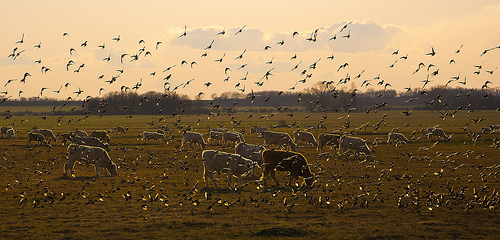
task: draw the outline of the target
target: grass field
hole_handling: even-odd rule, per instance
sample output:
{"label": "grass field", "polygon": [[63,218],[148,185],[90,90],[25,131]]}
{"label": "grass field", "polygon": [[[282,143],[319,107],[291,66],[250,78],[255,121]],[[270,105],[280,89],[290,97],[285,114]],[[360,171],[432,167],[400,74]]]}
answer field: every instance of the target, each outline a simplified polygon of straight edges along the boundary
{"label": "grass field", "polygon": [[[473,112],[460,111],[453,117],[440,118],[440,112],[415,111],[408,117],[398,111],[380,111],[376,113],[329,113],[325,116],[319,113],[295,113],[291,118],[283,112],[271,117],[255,113],[251,119],[248,113],[220,116],[195,115],[167,117],[159,123],[160,116],[103,116],[63,116],[49,116],[44,120],[40,117],[26,116],[21,124],[18,118],[13,126],[18,134],[15,140],[0,139],[0,239],[219,239],[224,238],[261,239],[290,237],[308,239],[496,239],[500,236],[499,191],[500,150],[498,146],[500,133],[480,134],[480,128],[500,123],[500,112],[491,111]],[[225,188],[225,174],[217,175],[220,189],[205,188],[201,152],[197,147],[181,150],[181,130],[189,126],[202,134],[219,124],[232,129],[231,119],[242,122],[233,129],[237,131],[245,130],[244,135],[247,142],[256,144],[264,141],[249,132],[252,125],[269,126],[285,121],[288,125],[300,123],[302,129],[309,124],[317,125],[322,118],[330,133],[337,130],[349,120],[349,127],[338,132],[354,132],[359,136],[367,140],[374,153],[372,158],[338,157],[332,150],[326,149],[327,154],[318,155],[312,146],[301,146],[297,150],[306,156],[313,172],[318,176],[314,186],[294,192],[286,184],[288,177],[283,173],[278,173],[281,187],[272,186],[267,192],[259,184],[259,177],[245,176],[243,186],[237,186],[232,190]],[[52,148],[26,145],[27,130],[35,127],[52,129],[56,134],[77,130],[113,130],[118,125],[130,128],[125,135],[109,134],[112,138],[110,156],[119,167],[119,176],[101,176],[96,178],[93,166],[82,163],[75,166],[75,176],[69,178],[62,175],[66,149],[60,142],[52,143]],[[156,129],[166,124],[175,130],[167,142],[149,142],[145,144],[138,139],[139,132]],[[437,143],[425,137],[426,127],[438,125],[452,135],[451,141]],[[409,138],[414,138],[411,143],[397,147],[386,145],[388,131],[396,127]],[[234,152],[234,148],[207,145],[207,148]],[[298,128],[279,127],[273,130],[291,133]],[[14,122],[14,117],[0,122],[5,126]],[[377,131],[371,126],[384,119]],[[471,119],[485,118],[476,125]],[[369,123],[367,128],[361,127],[364,123]]]}

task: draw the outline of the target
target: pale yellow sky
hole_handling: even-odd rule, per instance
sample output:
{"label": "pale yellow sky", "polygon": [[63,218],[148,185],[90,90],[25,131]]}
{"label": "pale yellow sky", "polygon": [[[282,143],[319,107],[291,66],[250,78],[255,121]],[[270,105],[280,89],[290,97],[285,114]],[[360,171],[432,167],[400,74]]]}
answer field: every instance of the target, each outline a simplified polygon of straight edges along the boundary
{"label": "pale yellow sky", "polygon": [[[495,49],[480,57],[483,51],[500,45],[500,3],[496,1],[344,1],[203,1],[1,1],[0,2],[0,19],[2,23],[0,43],[0,92],[17,99],[21,90],[24,97],[37,96],[44,87],[43,96],[65,99],[70,96],[76,98],[79,88],[84,91],[79,97],[98,96],[100,87],[103,93],[118,91],[124,86],[132,88],[142,77],[142,84],[138,92],[161,91],[166,82],[179,93],[193,97],[202,91],[207,99],[213,94],[245,88],[245,92],[266,90],[288,90],[295,86],[295,91],[300,91],[320,81],[338,81],[350,75],[351,83],[337,86],[350,88],[352,82],[362,91],[366,90],[360,83],[378,76],[398,91],[404,91],[404,86],[421,87],[428,75],[439,68],[439,74],[431,78],[428,87],[446,83],[451,77],[460,75],[460,81],[467,77],[466,87],[478,88],[487,80],[493,82],[492,87],[498,87],[499,72],[495,70],[500,64],[500,49]],[[305,40],[318,28],[316,42]],[[299,73],[304,70],[312,76],[303,83],[299,82],[306,76]],[[124,70],[112,85],[107,82],[120,73],[116,70]],[[384,89],[374,80],[369,88]],[[412,75],[421,61],[426,67]],[[269,69],[272,74],[268,80],[261,79]],[[19,82],[27,71],[31,74],[23,83]],[[139,53],[139,60],[130,62],[131,56]],[[431,47],[435,49],[435,56],[425,55],[431,51]],[[483,66],[479,74],[474,74],[478,69],[475,65]],[[51,69],[46,73],[41,72],[42,66]],[[317,67],[313,69],[309,66],[319,60]],[[187,36],[180,37],[187,25]],[[455,81],[448,86],[463,86]],[[244,51],[243,59],[234,59]],[[75,63],[66,69],[66,65],[71,60]],[[344,63],[350,64],[346,68],[338,69]],[[352,21],[341,33],[340,28]],[[363,71],[360,79],[352,79]],[[211,49],[204,50],[214,40]],[[227,34],[218,35],[224,28]],[[427,71],[428,64],[436,65]],[[408,60],[400,59],[408,53]],[[165,73],[167,67],[177,65]],[[127,54],[120,63],[121,54]],[[78,73],[73,72],[84,64]],[[463,43],[460,53],[455,53]],[[80,46],[87,40],[87,47]],[[24,35],[23,43],[17,43]],[[234,35],[243,26],[241,33]],[[208,87],[204,86],[208,82],[213,83]],[[19,57],[8,57],[13,53]],[[292,37],[294,30],[299,34]],[[398,49],[398,55],[391,54]],[[200,57],[206,51],[208,56]],[[183,60],[189,64],[180,65]],[[214,61],[223,57],[222,62]],[[336,40],[328,40],[337,35]],[[260,87],[255,82],[264,83]],[[298,58],[291,59],[296,53]],[[333,53],[334,59],[328,59]],[[163,80],[170,74],[169,80]],[[97,47],[104,44],[104,49]],[[248,73],[246,80],[241,80]],[[450,64],[452,58],[456,63]]]}

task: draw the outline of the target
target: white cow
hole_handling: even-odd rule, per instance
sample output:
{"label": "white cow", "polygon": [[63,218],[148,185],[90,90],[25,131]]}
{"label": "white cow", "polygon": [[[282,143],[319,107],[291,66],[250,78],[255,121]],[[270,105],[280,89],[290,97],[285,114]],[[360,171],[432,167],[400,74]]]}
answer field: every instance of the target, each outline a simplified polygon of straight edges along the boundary
{"label": "white cow", "polygon": [[[241,142],[236,145],[235,149],[235,153],[249,159],[258,165],[259,168],[263,167],[262,166],[262,153],[265,149],[265,147],[258,145],[250,144],[242,142]],[[254,176],[254,172],[255,168],[253,168],[252,171],[252,176]]]}
{"label": "white cow", "polygon": [[47,129],[35,129],[31,132],[35,133],[39,133],[42,134],[45,138],[50,144],[50,141],[56,141],[57,139],[57,138],[51,130]]}
{"label": "white cow", "polygon": [[450,140],[453,134],[452,134],[448,136],[445,133],[443,129],[439,128],[428,128],[428,131],[431,130],[427,135],[428,138],[433,139],[431,138],[435,137],[439,140],[440,139],[444,141]]}
{"label": "white cow", "polygon": [[236,145],[239,142],[243,142],[245,141],[243,135],[240,133],[232,131],[225,131],[227,132],[223,132],[223,146],[228,146],[229,144],[232,146]]}
{"label": "white cow", "polygon": [[289,146],[292,151],[296,151],[296,145],[288,133],[276,132],[271,131],[267,131],[263,133],[264,145],[268,148],[269,148],[271,144],[277,145],[279,149],[280,148],[287,147]]}
{"label": "white cow", "polygon": [[307,144],[312,144],[316,149],[317,145],[317,142],[313,134],[309,132],[306,132],[298,130],[293,133],[295,142],[295,143],[298,147],[300,141],[304,141]]}
{"label": "white cow", "polygon": [[206,150],[202,152],[202,157],[204,168],[204,179],[207,189],[209,180],[211,180],[215,188],[219,188],[218,187],[214,178],[214,173],[226,173],[228,178],[228,187],[231,188],[231,180],[234,175],[239,181],[241,186],[243,184],[241,176],[245,173],[251,170],[253,164],[251,160],[245,158],[240,155],[212,150]]}
{"label": "white cow", "polygon": [[117,175],[117,166],[111,160],[107,152],[103,149],[99,147],[94,147],[82,145],[70,144],[67,149],[67,160],[64,166],[64,174],[67,175],[71,173],[75,163],[81,159],[85,159],[89,163],[93,163],[95,166],[96,176],[98,176],[98,170],[100,166],[106,168],[107,172],[112,175]]}
{"label": "white cow", "polygon": [[340,157],[341,156],[343,155],[347,157],[346,153],[350,150],[354,151],[355,158],[359,157],[358,156],[359,151],[360,152],[364,154],[368,157],[370,157],[372,153],[372,152],[366,143],[366,140],[364,140],[358,137],[344,136],[342,136],[340,140],[339,153]]}
{"label": "white cow", "polygon": [[142,140],[143,140],[145,144],[147,140],[151,140],[155,141],[155,140],[159,141],[161,139],[165,139],[164,135],[160,133],[154,132],[150,132],[144,131],[142,134]]}
{"label": "white cow", "polygon": [[198,144],[200,150],[203,149],[205,149],[206,143],[203,138],[201,134],[197,132],[190,132],[188,131],[183,133],[182,145],[184,149],[187,149],[187,144]]}
{"label": "white cow", "polygon": [[390,144],[395,144],[397,147],[398,143],[403,142],[406,144],[410,142],[402,133],[398,133],[392,132],[388,134],[388,138],[387,143]]}
{"label": "white cow", "polygon": [[210,131],[208,141],[209,144],[216,145],[222,144],[223,138],[223,132],[214,131]]}

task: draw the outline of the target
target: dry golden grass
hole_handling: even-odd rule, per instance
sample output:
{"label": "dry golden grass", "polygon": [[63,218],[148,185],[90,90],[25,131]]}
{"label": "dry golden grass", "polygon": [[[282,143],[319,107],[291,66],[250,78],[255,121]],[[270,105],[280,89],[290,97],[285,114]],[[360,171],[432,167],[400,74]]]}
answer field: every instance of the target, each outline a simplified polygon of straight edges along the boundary
{"label": "dry golden grass", "polygon": [[[318,178],[313,188],[304,188],[295,193],[284,184],[288,179],[285,174],[278,174],[281,186],[265,191],[259,186],[258,177],[245,176],[243,186],[237,186],[234,190],[204,188],[201,152],[197,147],[186,151],[179,148],[181,135],[178,129],[174,129],[174,137],[167,142],[149,142],[145,144],[138,139],[138,132],[153,130],[165,123],[171,127],[180,118],[174,117],[158,124],[158,116],[135,116],[131,119],[120,116],[90,117],[84,120],[82,116],[62,117],[61,125],[57,125],[57,117],[48,117],[46,121],[36,117],[26,117],[26,121],[13,127],[20,132],[15,140],[0,139],[0,223],[0,239],[36,238],[47,239],[208,239],[232,238],[255,239],[292,237],[307,239],[400,239],[417,238],[450,239],[465,238],[494,239],[499,236],[499,189],[500,149],[491,147],[500,134],[483,134],[476,142],[470,132],[479,133],[480,127],[500,123],[499,112],[488,111],[468,113],[460,112],[453,118],[440,119],[440,113],[421,111],[406,117],[397,111],[374,113],[351,113],[349,131],[367,122],[373,125],[386,113],[385,124],[376,132],[371,128],[355,130],[359,136],[368,140],[369,145],[374,151],[374,158],[340,158],[328,148],[326,154],[318,155],[313,147],[301,147],[297,150],[306,156]],[[62,175],[66,149],[60,142],[52,143],[52,148],[40,146],[26,146],[26,131],[33,127],[52,129],[56,133],[69,132],[78,128],[87,131],[113,129],[117,124],[130,127],[125,135],[110,134],[112,138],[110,155],[119,168],[119,176],[94,176],[93,166],[76,164],[74,177],[68,178]],[[244,134],[247,142],[262,143],[262,139],[250,134],[248,129],[253,125],[270,126],[283,119],[288,123],[317,124],[322,115],[316,114],[294,113],[294,117],[287,117],[282,113],[268,119],[255,115],[247,120],[248,113],[239,113],[235,115],[246,130]],[[204,133],[218,124],[230,125],[231,116],[205,117],[207,116],[181,116],[179,126],[191,125],[196,131]],[[409,138],[416,129],[415,138],[422,137],[398,148],[386,145],[387,133],[397,126]],[[429,140],[419,130],[439,124],[448,134],[453,133],[452,141],[435,144]],[[347,119],[346,113],[330,114],[324,123],[330,131],[339,128]],[[469,120],[480,116],[487,120],[475,125]],[[218,176],[220,186],[225,188],[225,173]],[[279,128],[275,131],[293,132],[296,128]],[[210,146],[206,149],[224,150],[221,146]],[[371,144],[377,137],[381,143],[375,147]],[[14,120],[10,119],[1,123],[6,126]],[[152,121],[156,123],[152,126],[147,124]],[[462,131],[467,122],[468,128]]]}

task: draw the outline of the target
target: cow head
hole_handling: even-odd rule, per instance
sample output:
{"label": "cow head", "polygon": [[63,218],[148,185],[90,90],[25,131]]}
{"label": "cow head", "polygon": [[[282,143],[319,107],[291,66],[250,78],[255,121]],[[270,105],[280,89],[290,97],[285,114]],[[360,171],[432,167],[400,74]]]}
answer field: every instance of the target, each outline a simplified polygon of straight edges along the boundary
{"label": "cow head", "polygon": [[110,151],[110,148],[108,143],[106,143],[102,144],[105,146],[103,147],[106,151]]}
{"label": "cow head", "polygon": [[370,157],[372,154],[372,152],[369,147],[365,144],[360,150],[360,152],[364,153],[367,157]]}
{"label": "cow head", "polygon": [[118,175],[117,170],[117,165],[115,163],[111,162],[111,165],[108,167],[107,168],[108,172],[112,175]]}

